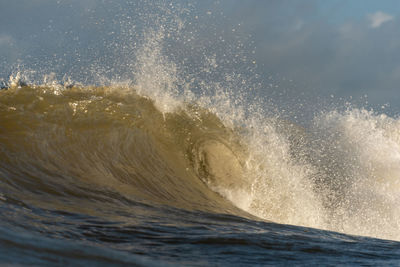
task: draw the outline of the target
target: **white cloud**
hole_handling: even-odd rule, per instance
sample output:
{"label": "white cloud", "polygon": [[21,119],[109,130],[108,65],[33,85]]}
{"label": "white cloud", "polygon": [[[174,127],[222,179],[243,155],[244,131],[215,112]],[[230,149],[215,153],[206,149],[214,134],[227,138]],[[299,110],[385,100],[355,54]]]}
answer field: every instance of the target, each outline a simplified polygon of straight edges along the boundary
{"label": "white cloud", "polygon": [[373,28],[378,28],[383,24],[390,21],[394,20],[394,16],[388,14],[381,11],[377,11],[377,12],[368,15],[368,18],[370,22],[370,27]]}

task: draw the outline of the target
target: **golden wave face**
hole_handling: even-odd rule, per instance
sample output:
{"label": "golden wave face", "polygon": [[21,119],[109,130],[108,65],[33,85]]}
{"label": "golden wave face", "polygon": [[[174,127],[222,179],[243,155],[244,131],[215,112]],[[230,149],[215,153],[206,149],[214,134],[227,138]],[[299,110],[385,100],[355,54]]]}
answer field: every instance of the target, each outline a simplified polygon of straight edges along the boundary
{"label": "golden wave face", "polygon": [[[137,95],[133,89],[105,87],[72,88],[60,91],[46,87],[22,87],[0,92],[0,140],[1,144],[0,157],[3,167],[7,170],[8,186],[16,195],[22,193],[45,205],[64,205],[62,198],[67,198],[74,204],[82,200],[105,199],[110,195],[132,198],[136,200],[188,209],[195,209],[243,213],[213,191],[207,186],[230,185],[241,176],[239,162],[229,146],[233,136],[232,130],[226,128],[216,116],[193,105],[183,106],[174,112],[163,114],[155,106],[151,99]],[[45,195],[60,196],[60,203],[53,199],[51,203],[47,203]]]}

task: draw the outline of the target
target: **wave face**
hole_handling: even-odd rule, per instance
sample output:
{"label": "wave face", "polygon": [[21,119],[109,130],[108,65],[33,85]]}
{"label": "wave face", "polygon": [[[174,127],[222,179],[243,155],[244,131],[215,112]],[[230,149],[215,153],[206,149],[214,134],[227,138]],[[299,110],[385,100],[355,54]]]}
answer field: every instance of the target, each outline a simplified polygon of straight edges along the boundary
{"label": "wave face", "polygon": [[[219,168],[212,162],[206,162],[222,150],[225,154],[219,160],[235,161],[236,157],[230,150],[233,135],[215,115],[195,107],[164,114],[156,109],[151,99],[137,95],[134,91],[123,93],[119,92],[124,88],[72,88],[55,95],[54,89],[43,87],[25,87],[21,89],[11,89],[2,93],[1,104],[2,133],[1,172],[6,179],[2,181],[10,194],[19,199],[22,192],[26,198],[34,199],[45,206],[61,205],[66,198],[73,207],[83,200],[110,198],[126,197],[134,200],[173,206],[179,208],[235,212],[228,203],[208,189],[206,185],[212,177],[227,183],[228,176],[237,174]],[[48,197],[54,200],[48,204]]]}

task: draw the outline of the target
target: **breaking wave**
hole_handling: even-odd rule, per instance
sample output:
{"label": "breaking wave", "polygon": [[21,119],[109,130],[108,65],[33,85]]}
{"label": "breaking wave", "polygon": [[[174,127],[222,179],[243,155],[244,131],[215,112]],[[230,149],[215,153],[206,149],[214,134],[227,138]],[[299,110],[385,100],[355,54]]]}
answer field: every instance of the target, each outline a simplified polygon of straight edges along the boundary
{"label": "breaking wave", "polygon": [[104,87],[20,86],[16,84],[0,92],[0,143],[0,167],[2,199],[28,199],[39,206],[71,210],[90,209],[81,203],[96,201],[99,205],[125,198],[152,205],[166,205],[184,209],[220,212],[244,216],[254,216],[280,223],[299,225],[338,231],[345,233],[399,239],[400,210],[397,204],[399,200],[400,121],[362,109],[350,109],[344,112],[332,111],[316,116],[307,128],[273,117],[262,117],[260,113],[252,116],[238,116],[240,109],[235,113],[228,97],[224,105],[213,106],[211,99],[201,98],[196,101],[171,97],[173,106],[142,93],[133,85]]}
{"label": "breaking wave", "polygon": [[[15,72],[7,82],[2,81],[0,96],[0,201],[25,207],[28,203],[35,207],[105,217],[109,216],[118,217],[115,209],[121,202],[130,207],[129,212],[146,215],[136,204],[151,206],[157,205],[189,210],[225,213],[277,222],[337,231],[345,233],[400,240],[400,120],[362,108],[334,109],[320,113],[303,126],[282,118],[278,108],[269,109],[268,95],[260,98],[257,86],[248,76],[226,71],[232,64],[248,71],[251,59],[224,46],[210,53],[190,44],[196,41],[195,30],[188,37],[183,34],[184,21],[168,6],[161,15],[145,17],[149,21],[157,17],[156,24],[144,30],[137,42],[120,40],[120,46],[109,44],[112,48],[117,47],[122,53],[113,60],[100,59],[111,65],[110,69],[93,68],[89,82],[78,82],[66,75],[61,79],[50,71],[38,78],[46,69],[33,71],[23,70]],[[122,35],[132,33],[125,28],[133,26],[129,23],[120,29]],[[123,69],[124,75],[105,75]],[[232,45],[241,49],[245,46],[239,42]],[[89,75],[87,70],[81,76]]]}

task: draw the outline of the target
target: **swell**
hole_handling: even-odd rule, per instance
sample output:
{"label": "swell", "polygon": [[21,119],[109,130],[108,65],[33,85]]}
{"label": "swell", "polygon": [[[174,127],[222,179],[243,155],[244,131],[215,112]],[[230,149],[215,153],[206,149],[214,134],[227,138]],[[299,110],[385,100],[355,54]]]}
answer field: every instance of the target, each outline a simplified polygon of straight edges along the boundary
{"label": "swell", "polygon": [[[222,178],[237,174],[227,171],[209,170],[209,164],[203,158],[208,153],[202,148],[213,149],[204,144],[215,144],[221,147],[239,147],[232,130],[225,127],[215,115],[192,104],[183,106],[170,113],[161,113],[150,98],[137,95],[134,88],[100,87],[71,88],[60,91],[56,88],[39,86],[25,86],[21,88],[15,87],[0,92],[0,171],[2,192],[6,192],[4,198],[24,199],[39,206],[74,211],[85,209],[81,203],[88,202],[110,203],[127,199],[150,204],[166,205],[185,209],[245,214],[225,199],[210,189],[207,184],[217,175]],[[225,159],[236,161],[236,154],[226,152]]]}
{"label": "swell", "polygon": [[151,208],[160,206],[179,209],[232,214],[247,217],[254,216],[279,223],[298,225],[347,233],[399,240],[400,211],[398,207],[399,173],[399,120],[364,110],[350,109],[344,112],[331,111],[315,117],[307,129],[290,122],[267,116],[261,111],[245,118],[241,116],[241,107],[234,106],[231,96],[189,98],[184,101],[173,95],[162,95],[134,86],[84,87],[42,86],[16,85],[0,92],[0,209],[2,203],[12,203],[24,209],[38,208],[104,217],[133,213],[148,218]]}

